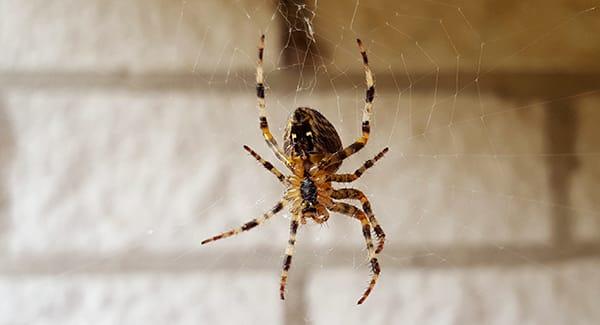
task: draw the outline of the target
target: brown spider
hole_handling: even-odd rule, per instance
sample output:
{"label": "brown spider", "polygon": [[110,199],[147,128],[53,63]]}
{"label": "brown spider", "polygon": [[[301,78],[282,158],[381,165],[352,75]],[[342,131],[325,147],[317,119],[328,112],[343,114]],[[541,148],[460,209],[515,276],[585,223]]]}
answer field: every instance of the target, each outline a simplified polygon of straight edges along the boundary
{"label": "brown spider", "polygon": [[[368,287],[358,301],[361,305],[375,286],[380,273],[380,267],[376,256],[383,250],[385,235],[373,213],[369,201],[363,192],[352,188],[336,189],[332,188],[331,182],[351,182],[357,179],[387,152],[388,148],[384,149],[372,159],[367,161],[352,174],[335,174],[343,160],[362,149],[368,141],[370,130],[370,119],[375,92],[373,76],[369,67],[367,55],[361,41],[357,39],[365,70],[367,88],[362,120],[362,136],[349,146],[343,148],[340,138],[332,124],[318,111],[305,107],[298,107],[290,117],[284,132],[284,145],[282,150],[270,132],[266,116],[263,70],[264,34],[259,41],[257,71],[256,75],[257,85],[257,93],[260,127],[267,144],[276,156],[294,175],[285,176],[272,164],[262,158],[248,146],[243,147],[268,170],[275,175],[286,188],[283,198],[269,211],[260,217],[252,220],[239,227],[204,240],[202,244],[229,237],[254,228],[273,216],[289,204],[292,218],[290,228],[290,235],[284,258],[280,287],[280,298],[284,299],[285,288],[295,244],[297,230],[300,224],[305,224],[308,218],[319,224],[328,220],[329,216],[328,210],[350,216],[361,221],[363,235],[365,239],[373,274]],[[355,199],[361,202],[363,210],[349,204],[334,201],[334,199]],[[371,235],[371,226],[378,240],[377,247],[374,247]]]}

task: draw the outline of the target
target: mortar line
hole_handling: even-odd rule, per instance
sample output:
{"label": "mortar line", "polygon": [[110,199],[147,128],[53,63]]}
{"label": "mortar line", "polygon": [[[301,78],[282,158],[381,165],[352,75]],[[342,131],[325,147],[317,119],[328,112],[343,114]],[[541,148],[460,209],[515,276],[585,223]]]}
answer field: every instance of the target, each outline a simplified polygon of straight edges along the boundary
{"label": "mortar line", "polygon": [[[268,247],[260,247],[247,251],[238,251],[200,252],[190,253],[182,257],[175,253],[159,253],[141,250],[120,254],[91,257],[87,254],[66,253],[49,255],[45,254],[15,257],[5,256],[0,257],[0,274],[6,276],[44,275],[101,273],[105,274],[151,272],[170,272],[177,273],[211,271],[216,269],[237,271],[240,267],[239,261],[244,260],[244,268],[268,271],[279,270],[281,266],[278,259],[271,259],[273,263],[265,263],[265,259],[257,256],[268,256],[275,257],[280,255],[280,250]],[[525,266],[533,264],[562,263],[575,260],[600,259],[600,242],[589,243],[569,244],[559,247],[551,245],[507,245],[501,246],[489,245],[454,247],[454,248],[426,245],[428,249],[387,247],[380,257],[382,270],[423,269],[442,269],[488,267],[506,267]],[[317,267],[312,260],[306,257],[298,256],[293,263],[299,267],[304,267],[308,270],[335,268],[353,268],[355,257],[362,253],[359,248],[336,248],[327,258],[322,260],[323,264]],[[368,274],[368,267],[365,263],[362,267]]]}
{"label": "mortar line", "polygon": [[[16,89],[39,90],[63,90],[72,91],[82,89],[142,91],[203,91],[216,92],[221,91],[245,93],[253,89],[254,70],[245,70],[234,73],[232,78],[225,72],[214,74],[151,72],[140,74],[77,72],[50,71],[42,72],[0,71],[0,88],[7,90]],[[600,89],[600,74],[570,73],[499,73],[488,74],[479,81],[482,93],[491,93],[510,98],[529,98],[555,96],[557,87],[564,94],[581,93]],[[425,71],[411,73],[412,84],[405,80],[394,80],[394,75],[386,70],[377,73],[377,88],[383,91],[404,91],[410,88],[415,92],[431,92],[436,86],[435,74]],[[321,74],[316,77],[317,84],[324,85],[311,90],[311,92],[326,93],[334,92],[330,89],[333,82],[337,89],[356,89],[364,77],[360,72],[346,73],[334,80]],[[296,88],[298,75],[287,71],[275,71],[268,74],[267,79],[271,85],[278,85],[272,91],[284,91]],[[440,72],[437,81],[437,90],[447,92],[450,96],[456,92],[456,72]],[[476,75],[472,72],[460,72],[459,80],[471,80]],[[476,93],[476,87],[466,87],[461,90],[461,94],[468,93]],[[553,87],[543,87],[544,83]]]}

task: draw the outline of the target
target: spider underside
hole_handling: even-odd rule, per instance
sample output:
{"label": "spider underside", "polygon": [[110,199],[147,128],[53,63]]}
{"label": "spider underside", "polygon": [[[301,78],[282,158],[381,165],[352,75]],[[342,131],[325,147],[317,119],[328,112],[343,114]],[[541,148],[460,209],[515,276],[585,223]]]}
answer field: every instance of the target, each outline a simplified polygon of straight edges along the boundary
{"label": "spider underside", "polygon": [[[387,152],[387,147],[351,174],[336,174],[344,159],[361,150],[367,143],[370,131],[370,119],[375,92],[374,79],[368,64],[368,58],[361,41],[357,39],[364,66],[367,87],[362,120],[362,135],[349,146],[343,147],[339,136],[333,125],[318,111],[305,107],[299,107],[291,115],[285,128],[283,148],[280,147],[270,132],[266,116],[265,95],[263,72],[264,34],[260,39],[258,50],[258,60],[256,76],[257,102],[259,113],[259,125],[266,142],[277,158],[291,171],[292,175],[286,177],[272,164],[264,159],[248,146],[243,147],[285,186],[284,196],[273,208],[261,216],[245,223],[241,226],[204,240],[202,244],[229,237],[256,227],[282,210],[285,206],[289,206],[292,218],[288,243],[285,252],[280,287],[280,297],[284,300],[285,288],[296,241],[296,234],[300,224],[305,224],[308,218],[319,224],[328,221],[330,211],[349,216],[360,221],[368,252],[372,273],[370,282],[357,304],[362,304],[375,286],[380,274],[380,268],[377,257],[384,247],[385,235],[373,212],[369,201],[363,192],[353,188],[333,189],[331,182],[349,183],[357,179]],[[360,201],[362,209],[347,203],[336,201],[341,199],[351,199]],[[372,231],[377,239],[377,247],[373,245]]]}

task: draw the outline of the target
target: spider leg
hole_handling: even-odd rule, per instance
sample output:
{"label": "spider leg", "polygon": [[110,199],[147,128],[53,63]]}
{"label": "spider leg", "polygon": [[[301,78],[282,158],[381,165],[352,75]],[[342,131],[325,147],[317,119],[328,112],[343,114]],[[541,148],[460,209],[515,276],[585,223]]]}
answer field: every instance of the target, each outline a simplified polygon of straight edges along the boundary
{"label": "spider leg", "polygon": [[319,169],[323,169],[330,165],[335,164],[342,161],[348,157],[362,149],[368,141],[370,133],[370,120],[375,92],[374,82],[374,78],[369,66],[367,54],[361,40],[357,38],[357,43],[363,60],[363,64],[365,72],[365,76],[367,88],[365,98],[365,105],[363,110],[362,125],[362,135],[355,142],[343,149],[338,151],[319,164]]}
{"label": "spider leg", "polygon": [[378,240],[377,247],[374,254],[379,254],[383,250],[384,246],[385,238],[385,234],[382,228],[379,224],[371,208],[371,204],[365,194],[359,190],[351,188],[346,188],[342,189],[333,191],[331,197],[335,199],[355,199],[360,200],[364,211],[368,217],[369,221],[373,228],[375,234]]}
{"label": "spider leg", "polygon": [[365,162],[361,167],[350,174],[335,174],[328,176],[328,180],[335,182],[350,182],[354,181],[360,177],[368,168],[370,168],[387,153],[389,149],[386,147],[373,158]]}
{"label": "spider leg", "polygon": [[292,257],[294,253],[296,238],[297,231],[299,226],[299,217],[297,214],[293,214],[292,219],[290,226],[290,233],[288,243],[285,252],[283,263],[283,267],[281,275],[280,286],[280,297],[283,301],[285,298],[285,289],[287,281],[288,276],[288,272],[291,265]]}
{"label": "spider leg", "polygon": [[244,144],[243,148],[248,152],[257,160],[268,170],[278,178],[280,182],[284,183],[286,182],[286,178],[285,177],[277,168],[273,166],[273,164],[268,161],[264,160],[261,156],[248,146]]}
{"label": "spider leg", "polygon": [[270,218],[283,209],[287,202],[285,200],[281,200],[270,210],[258,218],[253,219],[247,222],[241,226],[222,233],[207,239],[201,242],[201,244],[205,244],[221,239],[236,235],[244,231],[247,231],[261,224],[265,221]]}
{"label": "spider leg", "polygon": [[335,202],[330,206],[328,208],[329,210],[353,217],[361,221],[363,234],[365,239],[372,271],[373,273],[368,287],[358,301],[358,304],[362,304],[371,292],[378,280],[380,273],[380,267],[375,253],[371,236],[371,233],[369,221],[363,212],[355,206],[340,202]]}
{"label": "spider leg", "polygon": [[256,80],[257,84],[256,88],[257,94],[257,104],[259,112],[259,125],[266,142],[277,158],[289,168],[291,168],[291,162],[287,159],[282,150],[278,145],[269,128],[266,115],[265,92],[264,79],[263,64],[264,42],[265,36],[262,34],[258,48],[258,61],[256,69]]}

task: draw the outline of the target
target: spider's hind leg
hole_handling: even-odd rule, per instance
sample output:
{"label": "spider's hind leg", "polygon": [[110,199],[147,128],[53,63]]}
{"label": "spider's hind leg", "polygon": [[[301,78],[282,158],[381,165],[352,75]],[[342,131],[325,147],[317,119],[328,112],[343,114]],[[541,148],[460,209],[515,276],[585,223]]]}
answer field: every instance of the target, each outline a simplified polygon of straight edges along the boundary
{"label": "spider's hind leg", "polygon": [[371,265],[371,269],[373,273],[369,285],[357,303],[362,304],[370,294],[376,284],[380,274],[380,267],[375,253],[371,236],[371,233],[369,221],[363,212],[359,209],[352,205],[340,202],[336,202],[328,207],[329,210],[353,217],[357,219],[361,222],[363,234],[369,255],[369,260]]}
{"label": "spider's hind leg", "polygon": [[372,210],[371,205],[368,199],[364,193],[359,190],[351,188],[346,188],[342,189],[333,191],[331,196],[335,199],[353,199],[360,200],[363,210],[368,217],[369,221],[378,240],[377,247],[374,254],[379,254],[383,250],[385,241],[385,234],[382,228],[379,224]]}

